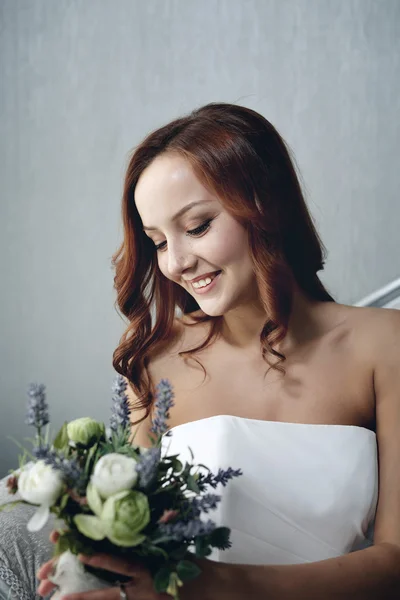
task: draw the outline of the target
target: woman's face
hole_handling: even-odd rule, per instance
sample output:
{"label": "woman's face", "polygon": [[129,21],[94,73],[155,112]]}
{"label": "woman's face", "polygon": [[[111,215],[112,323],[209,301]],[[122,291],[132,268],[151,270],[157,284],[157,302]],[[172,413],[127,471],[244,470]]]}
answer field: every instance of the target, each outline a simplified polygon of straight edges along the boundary
{"label": "woman's face", "polygon": [[[138,181],[135,191],[135,202],[143,224],[144,233],[150,237],[157,248],[158,266],[164,276],[181,286],[194,297],[200,308],[209,316],[220,316],[242,304],[250,302],[254,297],[256,284],[249,252],[246,230],[225,210],[218,198],[207,190],[196,177],[189,162],[176,153],[166,153],[157,157],[144,171]],[[219,276],[203,289],[196,289],[191,280],[211,273],[213,278],[219,270]],[[189,209],[182,212],[191,203],[197,203]]]}

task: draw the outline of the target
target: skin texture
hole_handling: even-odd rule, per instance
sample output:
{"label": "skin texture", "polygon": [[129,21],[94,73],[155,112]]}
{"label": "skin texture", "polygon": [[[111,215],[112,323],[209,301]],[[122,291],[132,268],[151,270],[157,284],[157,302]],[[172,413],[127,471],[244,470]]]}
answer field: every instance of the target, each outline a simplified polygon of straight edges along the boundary
{"label": "skin texture", "polygon": [[[203,311],[212,316],[225,315],[233,327],[239,327],[241,315],[253,323],[250,332],[243,328],[232,331],[240,345],[252,341],[264,317],[258,298],[252,266],[247,248],[247,235],[245,230],[224,208],[218,198],[207,190],[196,177],[187,161],[177,154],[165,154],[155,159],[140,177],[135,192],[135,202],[144,226],[156,226],[158,230],[145,232],[157,246],[162,245],[157,252],[158,264],[162,274],[184,288],[198,300]],[[215,270],[222,270],[224,281],[219,292],[197,296],[188,280]],[[172,222],[173,215],[190,203],[199,201],[203,202],[189,211],[178,221]],[[189,235],[188,233],[211,219],[209,229],[198,235]]]}
{"label": "skin texture", "polygon": [[[153,588],[151,579],[147,571],[140,566],[128,561],[123,561],[112,556],[100,554],[92,557],[79,556],[83,563],[102,568],[124,575],[132,577],[132,584],[127,584],[125,588],[128,598],[139,597],[148,600],[168,598],[165,594],[157,594]],[[120,600],[120,591],[118,587],[105,590],[98,590],[81,594],[72,594],[63,597],[77,600],[80,598],[85,598],[95,600],[100,599],[113,599]],[[41,582],[37,590],[40,595],[45,596],[52,592],[55,587],[47,578],[54,566],[54,560],[50,560],[43,565],[37,573],[37,577]],[[58,533],[54,530],[49,539],[54,543],[58,537]]]}
{"label": "skin texture", "polygon": [[[212,316],[223,315],[224,324],[221,338],[197,356],[207,371],[207,379],[203,383],[203,373],[190,362],[184,363],[178,356],[179,351],[199,345],[206,335],[208,323],[188,329],[189,316],[175,321],[175,337],[159,355],[151,357],[149,369],[153,382],[167,377],[174,382],[175,405],[171,411],[170,427],[216,414],[228,414],[258,419],[293,422],[356,425],[376,431],[379,453],[379,498],[376,517],[374,546],[336,558],[306,564],[274,566],[236,565],[201,560],[202,576],[182,589],[181,600],[208,600],[262,598],[285,600],[324,599],[380,600],[400,597],[400,472],[398,466],[400,445],[400,311],[351,307],[332,302],[318,302],[308,299],[294,283],[293,307],[287,335],[276,349],[285,354],[285,375],[271,371],[264,377],[267,366],[260,353],[259,333],[267,317],[259,302],[244,229],[226,211],[218,199],[202,186],[187,162],[177,155],[167,154],[157,158],[143,173],[136,188],[135,201],[144,226],[158,228],[147,233],[157,245],[166,242],[157,253],[159,267],[162,274],[184,288],[196,298],[202,312]],[[116,561],[113,557],[97,556],[96,565],[132,576],[135,583],[127,592],[128,600],[153,600],[165,597],[154,593],[147,571],[136,564]],[[222,270],[221,280],[211,294],[197,295],[187,280],[208,272]],[[69,600],[119,600],[119,591],[116,587],[114,596],[108,591],[68,596]],[[41,583],[37,592],[45,596],[53,587],[46,577],[52,565],[50,561],[37,573]],[[147,446],[148,418],[134,428],[137,443]],[[209,201],[185,214],[179,221],[171,220],[174,214],[189,203],[198,200]],[[211,227],[198,235],[187,233],[211,219]],[[132,422],[140,418],[140,411],[135,411]]]}

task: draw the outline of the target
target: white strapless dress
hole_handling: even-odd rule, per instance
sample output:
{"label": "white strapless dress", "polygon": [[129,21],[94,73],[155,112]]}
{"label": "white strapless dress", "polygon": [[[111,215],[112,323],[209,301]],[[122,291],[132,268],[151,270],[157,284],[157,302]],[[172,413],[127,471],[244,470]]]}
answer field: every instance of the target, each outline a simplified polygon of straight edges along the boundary
{"label": "white strapless dress", "polygon": [[290,564],[317,561],[341,555],[372,545],[374,524],[378,494],[378,468],[376,434],[361,426],[305,424],[267,421],[224,415],[218,415],[177,426],[171,429],[171,436],[163,438],[163,444],[172,454],[179,453],[184,460],[190,460],[189,446],[194,454],[194,462],[204,464],[215,473],[221,468],[242,469],[243,475],[210,492],[223,495],[218,509],[205,516],[231,529],[232,548],[224,551],[215,550],[209,558],[226,562],[250,564]]}

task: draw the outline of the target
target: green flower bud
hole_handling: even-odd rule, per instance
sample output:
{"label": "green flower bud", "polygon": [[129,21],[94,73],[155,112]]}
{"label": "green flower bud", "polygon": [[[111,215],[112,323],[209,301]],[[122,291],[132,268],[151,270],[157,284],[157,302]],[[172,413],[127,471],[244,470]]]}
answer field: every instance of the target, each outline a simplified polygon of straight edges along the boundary
{"label": "green flower bud", "polygon": [[150,511],[147,496],[141,492],[135,491],[123,491],[108,498],[104,503],[100,518],[105,528],[107,538],[113,543],[122,547],[132,547],[141,543],[146,537],[139,533],[146,527],[150,520]]}
{"label": "green flower bud", "polygon": [[183,583],[176,572],[172,572],[170,575],[168,589],[167,587],[166,593],[173,597],[174,598],[178,598],[179,588],[183,586]]}
{"label": "green flower bud", "polygon": [[89,447],[95,444],[105,433],[104,424],[97,421],[89,417],[83,417],[72,421],[67,424],[67,434],[70,441],[83,446]]}

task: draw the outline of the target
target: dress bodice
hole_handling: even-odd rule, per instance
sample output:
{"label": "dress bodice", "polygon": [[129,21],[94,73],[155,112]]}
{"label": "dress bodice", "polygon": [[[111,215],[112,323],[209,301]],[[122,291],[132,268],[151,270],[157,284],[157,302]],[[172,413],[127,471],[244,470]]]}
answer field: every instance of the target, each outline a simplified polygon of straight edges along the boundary
{"label": "dress bodice", "polygon": [[217,510],[207,515],[219,524],[230,527],[232,547],[224,551],[215,550],[209,558],[226,562],[254,564],[290,564],[322,560],[364,548],[373,543],[373,532],[378,493],[378,468],[376,434],[361,426],[307,424],[267,421],[224,415],[218,415],[172,427],[170,437],[164,437],[163,442],[172,454],[179,453],[184,460],[190,460],[189,446],[193,451],[195,464],[203,463],[215,473],[221,468],[242,469],[243,475],[230,481],[226,487],[214,490],[223,496]]}

